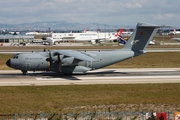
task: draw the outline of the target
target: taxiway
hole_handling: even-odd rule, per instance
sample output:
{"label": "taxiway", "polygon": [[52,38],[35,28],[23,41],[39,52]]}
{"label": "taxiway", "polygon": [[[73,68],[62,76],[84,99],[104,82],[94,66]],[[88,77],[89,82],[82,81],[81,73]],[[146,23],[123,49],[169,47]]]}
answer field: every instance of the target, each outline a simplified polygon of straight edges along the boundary
{"label": "taxiway", "polygon": [[89,72],[84,75],[60,75],[55,73],[49,72],[30,72],[29,71],[27,75],[22,75],[20,70],[0,70],[0,86],[31,86],[52,85],[74,85],[101,84],[135,84],[156,83],[180,83],[180,68],[131,68],[125,69],[127,68],[123,69],[101,69]]}

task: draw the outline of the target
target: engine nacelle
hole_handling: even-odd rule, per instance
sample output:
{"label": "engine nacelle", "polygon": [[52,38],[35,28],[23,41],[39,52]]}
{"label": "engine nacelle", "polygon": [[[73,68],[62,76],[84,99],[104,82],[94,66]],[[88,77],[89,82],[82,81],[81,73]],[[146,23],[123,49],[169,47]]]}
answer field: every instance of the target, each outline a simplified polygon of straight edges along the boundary
{"label": "engine nacelle", "polygon": [[75,57],[68,57],[66,58],[65,58],[61,60],[61,64],[64,66],[65,65],[75,65],[81,61],[73,58]]}

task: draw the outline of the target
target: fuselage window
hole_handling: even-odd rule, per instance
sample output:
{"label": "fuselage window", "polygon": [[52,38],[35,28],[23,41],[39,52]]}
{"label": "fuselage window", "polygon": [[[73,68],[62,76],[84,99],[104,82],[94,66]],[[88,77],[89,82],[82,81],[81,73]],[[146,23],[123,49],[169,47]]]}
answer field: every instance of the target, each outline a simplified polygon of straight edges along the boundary
{"label": "fuselage window", "polygon": [[24,58],[27,60],[42,60],[42,58]]}

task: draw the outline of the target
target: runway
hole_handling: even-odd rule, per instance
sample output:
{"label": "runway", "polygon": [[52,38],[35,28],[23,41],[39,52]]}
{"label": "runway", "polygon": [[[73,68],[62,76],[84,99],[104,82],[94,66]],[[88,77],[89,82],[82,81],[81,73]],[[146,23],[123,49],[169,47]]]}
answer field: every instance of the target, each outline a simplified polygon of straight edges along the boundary
{"label": "runway", "polygon": [[0,70],[0,86],[32,86],[53,85],[78,85],[99,84],[135,84],[156,83],[180,83],[180,68],[140,68],[142,69],[135,68],[129,68],[127,69],[101,69],[89,72],[84,75],[60,75],[55,73],[49,72],[30,72],[29,71],[27,75],[22,75],[20,70]]}

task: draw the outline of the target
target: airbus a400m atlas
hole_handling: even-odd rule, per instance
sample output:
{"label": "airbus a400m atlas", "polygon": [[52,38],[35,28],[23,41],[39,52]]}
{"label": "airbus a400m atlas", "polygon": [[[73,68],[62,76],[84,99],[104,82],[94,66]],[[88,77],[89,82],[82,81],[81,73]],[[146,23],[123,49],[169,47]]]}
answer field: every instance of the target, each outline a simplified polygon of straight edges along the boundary
{"label": "airbus a400m atlas", "polygon": [[23,74],[26,74],[28,70],[29,71],[45,71],[50,70],[56,72],[60,72],[66,74],[83,74],[87,72],[88,71],[90,71],[105,67],[112,64],[128,59],[138,56],[144,53],[145,53],[145,49],[148,44],[152,39],[158,30],[161,26],[145,23],[138,23],[135,30],[122,49],[107,51],[85,51],[63,50],[54,50],[50,51],[38,52],[22,53],[16,54],[6,62],[7,66],[8,66],[15,69],[21,70]]}

